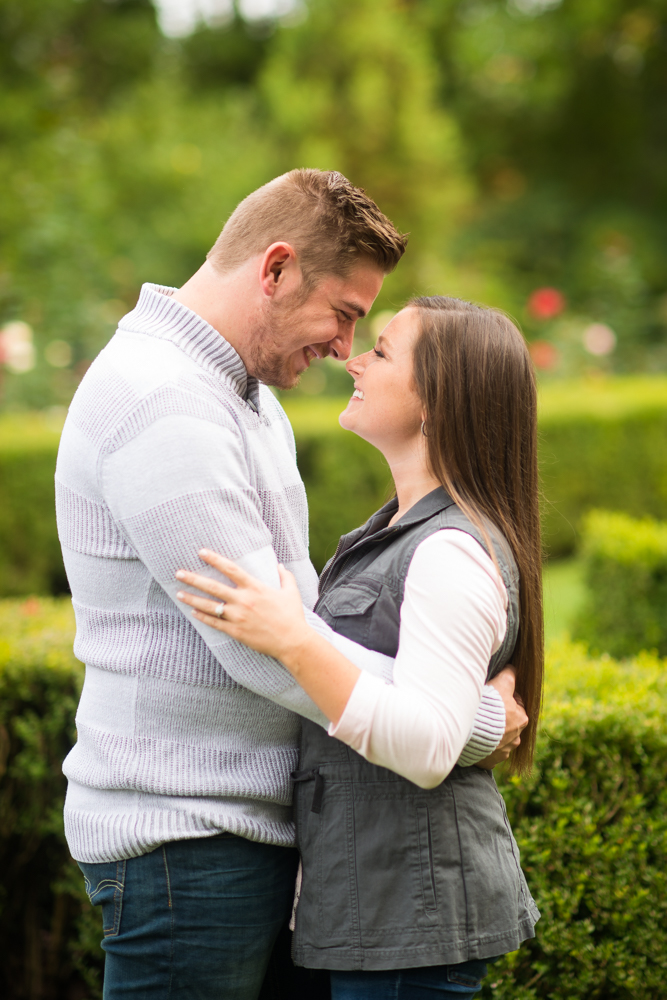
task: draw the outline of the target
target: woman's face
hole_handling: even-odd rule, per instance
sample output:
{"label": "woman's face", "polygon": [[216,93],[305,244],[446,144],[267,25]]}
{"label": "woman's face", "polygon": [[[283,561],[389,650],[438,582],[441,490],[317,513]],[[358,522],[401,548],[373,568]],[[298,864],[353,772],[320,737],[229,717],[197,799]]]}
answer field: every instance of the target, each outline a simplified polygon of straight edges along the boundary
{"label": "woman's face", "polygon": [[412,441],[420,433],[422,417],[422,405],[413,382],[413,348],[419,333],[419,317],[416,308],[406,308],[397,314],[383,332],[373,349],[348,361],[345,367],[354,379],[354,393],[347,406],[338,419],[342,427],[352,431],[384,452],[393,452]]}

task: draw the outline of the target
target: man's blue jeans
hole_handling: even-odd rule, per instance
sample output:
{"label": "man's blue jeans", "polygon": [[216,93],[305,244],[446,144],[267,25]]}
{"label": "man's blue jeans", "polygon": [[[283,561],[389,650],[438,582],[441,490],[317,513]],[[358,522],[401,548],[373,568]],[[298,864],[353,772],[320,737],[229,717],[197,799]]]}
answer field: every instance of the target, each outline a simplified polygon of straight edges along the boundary
{"label": "man's blue jeans", "polygon": [[252,842],[227,833],[213,837],[170,842],[145,855],[120,862],[94,864],[80,863],[91,902],[102,909],[104,938],[102,946],[106,953],[103,1000],[257,1000],[275,940],[290,914],[298,859],[297,850]]}

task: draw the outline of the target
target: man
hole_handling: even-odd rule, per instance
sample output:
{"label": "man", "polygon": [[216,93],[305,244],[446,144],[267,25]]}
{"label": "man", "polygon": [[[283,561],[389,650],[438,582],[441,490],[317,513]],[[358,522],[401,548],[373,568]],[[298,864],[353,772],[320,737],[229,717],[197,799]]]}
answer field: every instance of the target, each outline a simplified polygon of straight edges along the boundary
{"label": "man", "polygon": [[[77,716],[78,742],[67,758],[66,832],[73,856],[81,864],[92,903],[102,906],[106,953],[105,996],[227,998],[255,1000],[277,935],[289,913],[297,862],[292,822],[290,773],[298,764],[299,714],[327,725],[325,718],[281,666],[188,617],[176,600],[175,569],[198,565],[197,551],[204,546],[227,554],[256,576],[278,586],[278,560],[296,575],[306,608],[313,608],[318,582],[307,551],[307,509],[289,422],[266,384],[289,389],[315,357],[348,358],[357,319],[368,313],[387,274],[403,255],[406,240],[366,195],[337,173],[297,170],[278,178],[245,199],[232,214],[202,268],[179,290],[144,285],[138,304],[91,367],[74,398],[62,437],[56,476],[58,525],[77,618],[76,655],[86,663],[86,679]],[[491,691],[479,715],[477,758],[494,750],[505,727],[505,710]],[[353,645],[344,651],[371,670],[373,655]],[[521,726],[507,695],[508,725]]]}

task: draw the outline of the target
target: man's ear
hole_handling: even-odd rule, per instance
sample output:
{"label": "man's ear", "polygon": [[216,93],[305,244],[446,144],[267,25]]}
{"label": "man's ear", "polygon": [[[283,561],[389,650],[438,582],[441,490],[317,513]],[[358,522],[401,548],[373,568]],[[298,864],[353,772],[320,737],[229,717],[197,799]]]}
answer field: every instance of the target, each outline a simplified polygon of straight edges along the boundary
{"label": "man's ear", "polygon": [[289,243],[281,241],[273,244],[267,249],[261,260],[259,278],[263,293],[268,297],[274,297],[277,291],[281,290],[289,284],[298,282],[300,278],[296,252]]}

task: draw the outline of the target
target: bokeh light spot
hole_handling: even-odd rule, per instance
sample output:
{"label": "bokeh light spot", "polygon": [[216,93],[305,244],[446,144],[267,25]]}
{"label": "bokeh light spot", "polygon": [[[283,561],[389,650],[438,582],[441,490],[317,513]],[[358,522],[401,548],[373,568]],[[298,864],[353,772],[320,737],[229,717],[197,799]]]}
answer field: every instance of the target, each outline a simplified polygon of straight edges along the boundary
{"label": "bokeh light spot", "polygon": [[72,358],[72,352],[70,344],[62,340],[55,340],[46,345],[44,352],[45,359],[50,366],[57,368],[64,368],[70,365]]}
{"label": "bokeh light spot", "polygon": [[302,392],[308,395],[319,395],[326,389],[326,376],[320,367],[316,367],[312,366],[304,372],[299,383],[299,387]]}
{"label": "bokeh light spot", "polygon": [[542,287],[534,291],[530,296],[527,303],[527,307],[530,314],[535,318],[541,320],[545,320],[553,318],[559,315],[564,310],[566,303],[565,297],[558,289],[551,287]]}
{"label": "bokeh light spot", "polygon": [[373,338],[377,340],[385,328],[389,324],[396,314],[394,311],[388,310],[383,310],[371,319],[370,325]]}
{"label": "bokeh light spot", "polygon": [[0,362],[11,372],[17,374],[23,374],[33,369],[35,364],[35,354],[32,329],[27,323],[20,321],[14,321],[5,325],[0,331]]}
{"label": "bokeh light spot", "polygon": [[582,339],[585,350],[590,354],[597,356],[606,356],[613,352],[616,346],[617,340],[616,334],[609,326],[599,323],[595,323],[587,327],[583,333]]}
{"label": "bokeh light spot", "polygon": [[542,340],[538,340],[529,344],[529,351],[534,364],[539,369],[547,371],[555,368],[558,364],[560,359],[560,355],[557,349],[552,343]]}

